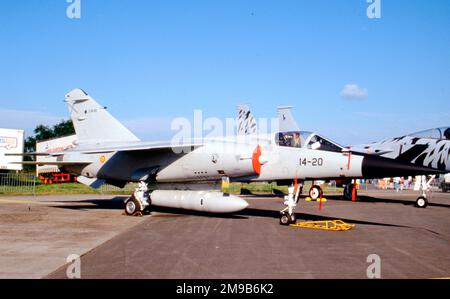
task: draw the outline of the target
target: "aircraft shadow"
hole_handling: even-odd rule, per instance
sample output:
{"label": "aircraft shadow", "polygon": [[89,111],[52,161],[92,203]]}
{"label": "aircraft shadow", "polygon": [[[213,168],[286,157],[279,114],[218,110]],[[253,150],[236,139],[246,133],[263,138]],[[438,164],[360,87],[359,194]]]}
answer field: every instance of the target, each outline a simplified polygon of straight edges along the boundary
{"label": "aircraft shadow", "polygon": [[[239,212],[231,214],[220,214],[187,210],[154,206],[150,211],[153,212],[175,215],[196,216],[212,218],[233,219],[247,219],[251,217],[264,217],[274,219],[278,219],[280,215],[280,212],[276,210],[270,210],[255,208],[248,208]],[[58,201],[58,203],[63,203],[66,205],[51,206],[55,208],[77,210],[85,210],[108,209],[123,210],[125,197],[119,196],[111,199],[91,199],[79,201]],[[359,224],[383,226],[394,227],[407,227],[407,226],[385,223],[365,221],[345,218],[336,217],[346,222],[353,224]],[[297,219],[302,220],[315,221],[328,220],[334,217],[324,216],[306,213],[296,213]],[[165,217],[162,215],[154,215],[157,217]],[[70,203],[78,203],[76,204],[70,205]]]}
{"label": "aircraft shadow", "polygon": [[[64,203],[64,205],[50,206],[51,207],[56,208],[76,210],[89,210],[106,209],[110,209],[123,210],[125,206],[124,201],[127,197],[118,196],[111,199],[92,199],[77,201],[54,201],[57,203]],[[235,214],[228,214],[212,213],[195,211],[172,208],[160,207],[152,206],[151,211],[152,212],[164,213],[176,215],[197,216],[209,217],[222,218],[239,219],[246,218]],[[70,203],[79,203],[77,204],[70,205]]]}
{"label": "aircraft shadow", "polygon": [[[110,199],[92,199],[77,201],[54,201],[54,203],[60,203],[65,205],[51,206],[51,207],[68,209],[79,210],[103,209],[117,209],[124,210],[124,201],[127,197],[118,196]],[[74,205],[70,205],[71,202]]]}
{"label": "aircraft shadow", "polygon": [[[380,198],[364,195],[359,195],[358,198],[357,202],[379,203],[384,203],[401,204],[410,206],[414,206],[415,205],[415,201],[410,200],[390,199]],[[342,196],[334,195],[329,195],[331,196],[326,196],[327,199],[339,201],[351,201],[346,199],[345,200]],[[433,203],[431,198],[429,201],[428,205],[437,207],[450,208],[450,205],[443,204],[439,203]]]}
{"label": "aircraft shadow", "polygon": [[[297,211],[296,215],[298,220],[315,221],[320,221],[334,219],[338,219],[342,220],[351,224],[360,224],[373,225],[395,227],[408,227],[406,226],[393,224],[376,222],[364,221],[346,218],[325,216],[318,215],[314,214],[304,213],[298,213]],[[253,217],[260,217],[275,218],[277,219],[281,216],[279,211],[259,209],[253,208],[247,208],[247,209],[235,214],[242,215]]]}

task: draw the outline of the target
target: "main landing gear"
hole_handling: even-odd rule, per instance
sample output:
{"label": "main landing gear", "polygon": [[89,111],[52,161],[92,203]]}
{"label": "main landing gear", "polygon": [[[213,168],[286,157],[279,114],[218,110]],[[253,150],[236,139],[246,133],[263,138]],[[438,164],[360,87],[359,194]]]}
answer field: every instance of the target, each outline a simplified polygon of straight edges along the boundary
{"label": "main landing gear", "polygon": [[298,187],[296,191],[294,186],[290,186],[289,188],[288,186],[288,195],[285,196],[284,201],[284,205],[287,207],[281,211],[280,214],[280,224],[283,225],[288,225],[296,222],[296,218],[295,209],[298,203],[299,196],[300,190],[302,188]]}
{"label": "main landing gear", "polygon": [[309,192],[309,196],[312,200],[316,200],[321,197],[323,196],[323,191],[321,187],[317,185],[313,185],[310,189]]}
{"label": "main landing gear", "polygon": [[125,214],[129,216],[133,216],[142,215],[150,206],[150,198],[148,190],[148,186],[146,182],[140,181],[134,193],[130,197],[125,200]]}
{"label": "main landing gear", "polygon": [[354,186],[354,183],[349,183],[345,185],[343,193],[343,198],[346,200],[352,200],[353,198],[352,193],[355,192],[355,200],[357,197],[357,192],[356,188],[354,191],[355,184]]}

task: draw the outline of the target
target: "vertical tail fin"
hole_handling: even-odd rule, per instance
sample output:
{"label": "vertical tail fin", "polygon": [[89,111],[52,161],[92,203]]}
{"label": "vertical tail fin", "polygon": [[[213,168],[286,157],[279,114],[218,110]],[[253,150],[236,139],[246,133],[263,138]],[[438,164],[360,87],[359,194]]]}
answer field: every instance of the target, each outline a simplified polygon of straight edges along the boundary
{"label": "vertical tail fin", "polygon": [[257,134],[257,125],[256,121],[250,111],[249,107],[246,105],[239,105],[237,108],[238,116],[237,120],[238,126],[237,131],[237,135],[248,135]]}
{"label": "vertical tail fin", "polygon": [[279,129],[281,132],[294,131],[299,131],[299,127],[292,114],[291,113],[292,106],[282,106],[284,107],[279,107],[277,108],[279,123]]}
{"label": "vertical tail fin", "polygon": [[70,114],[76,133],[78,142],[92,142],[115,141],[139,141],[139,139],[108,112],[107,113],[106,107],[100,105],[84,91],[80,89],[75,89],[65,95],[65,101],[68,105]]}

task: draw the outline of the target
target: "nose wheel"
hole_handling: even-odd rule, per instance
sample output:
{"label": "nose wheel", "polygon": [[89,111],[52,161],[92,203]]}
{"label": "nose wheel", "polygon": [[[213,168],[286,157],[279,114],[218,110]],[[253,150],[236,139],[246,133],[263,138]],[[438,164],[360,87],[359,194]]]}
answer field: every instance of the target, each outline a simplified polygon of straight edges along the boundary
{"label": "nose wheel", "polygon": [[294,186],[290,186],[289,188],[288,186],[288,195],[285,196],[284,201],[284,205],[287,207],[281,211],[280,214],[280,224],[283,225],[288,225],[296,222],[296,218],[295,209],[297,205],[299,197],[300,190],[301,188],[299,187],[295,188]]}
{"label": "nose wheel", "polygon": [[428,194],[431,190],[431,184],[433,180],[433,179],[437,176],[433,175],[427,181],[425,176],[421,177],[422,182],[420,184],[421,196],[420,196],[416,199],[415,206],[415,207],[420,208],[426,208],[428,205],[427,192]]}
{"label": "nose wheel", "polygon": [[415,206],[419,208],[426,208],[428,204],[428,201],[426,197],[422,196],[421,196],[417,198]]}
{"label": "nose wheel", "polygon": [[294,213],[290,214],[286,212],[281,212],[280,220],[280,224],[283,225],[288,225],[296,223],[296,214]]}

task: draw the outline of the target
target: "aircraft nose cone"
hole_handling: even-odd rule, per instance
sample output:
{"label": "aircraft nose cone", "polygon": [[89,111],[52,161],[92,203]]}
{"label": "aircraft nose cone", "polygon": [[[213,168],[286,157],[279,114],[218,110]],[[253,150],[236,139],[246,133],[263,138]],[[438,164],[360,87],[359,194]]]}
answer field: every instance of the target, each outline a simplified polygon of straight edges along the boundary
{"label": "aircraft nose cone", "polygon": [[441,174],[446,172],[437,169],[413,164],[383,157],[370,155],[366,155],[363,159],[362,164],[362,176],[365,178],[377,178],[420,175]]}

